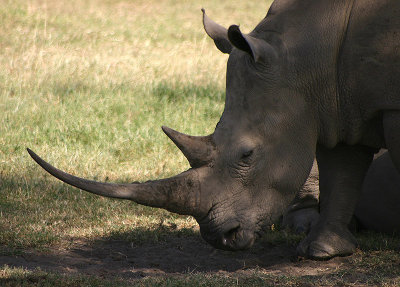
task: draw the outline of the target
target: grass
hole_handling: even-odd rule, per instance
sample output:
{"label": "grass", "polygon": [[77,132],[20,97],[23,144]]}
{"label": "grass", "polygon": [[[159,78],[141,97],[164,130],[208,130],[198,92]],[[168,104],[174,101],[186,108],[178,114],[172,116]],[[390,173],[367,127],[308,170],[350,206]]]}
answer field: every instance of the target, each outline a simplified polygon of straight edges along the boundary
{"label": "grass", "polygon": [[[72,1],[40,0],[0,0],[0,195],[0,255],[15,255],[30,249],[43,250],[51,246],[61,246],[71,238],[81,238],[88,240],[104,237],[130,241],[136,244],[161,240],[170,233],[168,226],[174,225],[174,232],[186,236],[198,236],[198,227],[193,218],[137,205],[129,202],[100,198],[62,184],[46,174],[30,158],[24,148],[29,147],[54,165],[71,173],[97,180],[127,182],[137,180],[141,181],[173,175],[189,167],[183,156],[161,131],[160,126],[166,125],[192,135],[204,135],[212,132],[223,110],[225,73],[227,56],[220,53],[202,29],[200,8],[204,7],[209,15],[223,25],[240,24],[244,32],[250,31],[265,14],[270,1],[106,0]],[[325,278],[310,278],[266,274],[262,269],[243,275],[186,274],[171,278],[149,278],[136,283],[140,286],[217,286],[248,285],[261,286],[277,284],[291,286],[310,284],[313,280],[330,285],[343,284],[349,270],[339,271]],[[372,272],[371,283],[390,284],[400,281],[388,275],[398,271],[399,255],[392,253],[399,241],[395,238],[370,234],[359,238],[364,251],[352,264],[364,272]],[[89,276],[67,276],[40,270],[25,270],[6,266],[0,267],[0,286],[127,286],[131,284],[123,279],[109,281]],[[300,238],[281,232],[274,232],[266,244],[295,244]]]}
{"label": "grass", "polygon": [[[164,124],[192,134],[206,134],[212,132],[222,110],[224,97],[224,63],[226,56],[219,54],[202,31],[200,6],[186,2],[164,1],[151,3],[144,1],[78,1],[1,1],[0,14],[5,24],[0,31],[0,64],[3,68],[0,72],[0,122],[1,226],[0,243],[15,247],[37,247],[57,241],[66,234],[77,236],[97,236],[101,233],[113,232],[119,222],[155,225],[153,215],[171,217],[168,213],[135,206],[131,203],[105,200],[84,194],[56,182],[40,170],[27,155],[25,148],[30,147],[56,165],[72,173],[100,180],[123,181],[143,180],[171,175],[188,168],[185,159],[161,132],[160,126]],[[216,11],[230,4],[211,5],[203,3]],[[182,218],[183,226],[187,225],[188,218]],[[116,211],[110,216],[110,209]]]}
{"label": "grass", "polygon": [[[69,276],[48,272],[38,269],[31,271],[20,268],[12,268],[8,266],[3,266],[0,270],[0,282],[1,286],[101,286],[114,286],[118,287],[133,286],[252,286],[369,286],[399,286],[400,280],[399,276],[400,268],[400,260],[398,254],[387,252],[379,254],[366,254],[359,251],[351,260],[351,264],[342,268],[338,268],[332,272],[325,274],[308,275],[302,276],[287,274],[271,274],[260,268],[256,268],[246,272],[233,274],[228,273],[222,274],[192,273],[171,277],[146,277],[138,281],[130,282],[121,278],[114,278],[111,280],[88,275],[75,275]],[[357,266],[356,270],[353,266]]]}
{"label": "grass", "polygon": [[88,286],[94,286],[109,287],[116,286],[121,287],[130,286],[129,283],[124,282],[121,280],[106,280],[92,276],[69,276],[69,277],[46,272],[40,269],[36,269],[32,271],[25,270],[21,268],[11,268],[7,266],[3,266],[0,270],[0,284],[5,287],[34,286],[56,286],[65,287]]}
{"label": "grass", "polygon": [[[0,274],[0,282],[4,287],[19,286],[29,286],[33,285],[40,286],[58,286],[62,287],[77,286],[110,286],[123,287],[132,285],[122,280],[101,280],[93,276],[70,276],[68,277],[57,274],[50,273],[37,269],[33,271],[28,271],[23,269],[4,266]],[[282,276],[278,279],[268,275],[264,275],[260,272],[255,271],[253,275],[237,277],[212,275],[194,274],[187,276],[182,276],[179,278],[146,278],[139,282],[136,282],[135,286],[202,286],[206,287],[213,286],[276,286],[277,280],[283,286],[282,282],[287,286],[295,286],[292,276]],[[302,284],[307,282],[298,281],[297,283]]]}

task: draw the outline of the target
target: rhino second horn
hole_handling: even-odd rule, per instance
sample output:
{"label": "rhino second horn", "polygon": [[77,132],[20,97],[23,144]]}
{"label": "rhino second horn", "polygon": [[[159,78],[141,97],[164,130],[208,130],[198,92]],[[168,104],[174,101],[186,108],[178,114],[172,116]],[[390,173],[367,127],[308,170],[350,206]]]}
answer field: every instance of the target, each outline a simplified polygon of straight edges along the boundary
{"label": "rhino second horn", "polygon": [[192,215],[196,217],[205,216],[199,212],[200,199],[200,188],[199,171],[193,169],[182,173],[176,176],[170,178],[140,183],[123,184],[99,182],[85,179],[74,176],[58,169],[54,167],[42,159],[30,149],[27,150],[31,157],[44,169],[52,175],[64,182],[73,186],[92,193],[106,197],[125,199],[131,200],[143,205],[165,209],[169,211],[184,215]]}
{"label": "rhino second horn", "polygon": [[188,160],[192,168],[197,168],[208,164],[212,161],[213,153],[214,149],[215,149],[212,138],[212,135],[206,136],[192,136],[181,133],[170,128],[162,125],[162,129],[166,135],[170,138],[181,151]]}

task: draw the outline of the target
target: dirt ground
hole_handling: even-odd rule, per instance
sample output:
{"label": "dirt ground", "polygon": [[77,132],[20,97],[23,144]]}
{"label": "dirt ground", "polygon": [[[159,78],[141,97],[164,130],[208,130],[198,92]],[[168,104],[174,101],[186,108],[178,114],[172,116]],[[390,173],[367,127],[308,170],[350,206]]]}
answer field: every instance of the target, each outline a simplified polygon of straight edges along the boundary
{"label": "dirt ground", "polygon": [[217,250],[206,243],[198,236],[180,237],[172,236],[161,242],[146,243],[136,246],[129,242],[106,239],[92,241],[72,240],[69,247],[53,247],[43,252],[31,251],[24,251],[21,255],[13,256],[0,256],[0,265],[6,264],[12,267],[23,267],[31,271],[40,266],[41,270],[66,274],[81,274],[94,275],[106,278],[120,277],[133,280],[149,276],[176,276],[199,272],[204,272],[210,274],[222,274],[227,273],[241,275],[253,272],[254,268],[261,269],[263,274],[299,276],[319,276],[337,271],[343,265],[349,265],[356,255],[319,262],[305,259],[301,259],[296,256],[295,247],[285,244],[277,246],[266,245],[261,242],[256,244],[252,249],[246,251],[232,252]]}

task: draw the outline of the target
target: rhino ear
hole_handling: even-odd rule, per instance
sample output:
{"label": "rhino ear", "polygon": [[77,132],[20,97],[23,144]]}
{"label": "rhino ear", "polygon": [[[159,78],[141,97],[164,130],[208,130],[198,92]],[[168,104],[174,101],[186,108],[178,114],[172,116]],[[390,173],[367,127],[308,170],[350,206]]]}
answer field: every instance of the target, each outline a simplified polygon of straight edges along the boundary
{"label": "rhino ear", "polygon": [[249,35],[246,35],[242,33],[237,25],[231,25],[228,30],[228,37],[229,41],[233,44],[233,46],[241,50],[246,52],[252,56],[255,62],[257,62],[261,59],[263,55],[266,55],[268,50],[274,51],[271,45],[264,40],[253,37]]}
{"label": "rhino ear", "polygon": [[203,17],[203,25],[205,30],[209,37],[213,39],[216,46],[221,52],[229,54],[232,50],[232,45],[229,41],[228,36],[228,30],[222,26],[216,23],[207,16],[204,9],[202,7]]}

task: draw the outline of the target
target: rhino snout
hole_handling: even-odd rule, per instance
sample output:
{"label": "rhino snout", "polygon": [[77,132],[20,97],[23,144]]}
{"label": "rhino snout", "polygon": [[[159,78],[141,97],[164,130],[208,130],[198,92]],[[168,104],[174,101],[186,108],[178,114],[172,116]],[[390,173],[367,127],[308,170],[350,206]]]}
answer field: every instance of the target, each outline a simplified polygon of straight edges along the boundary
{"label": "rhino snout", "polygon": [[238,250],[242,250],[250,248],[253,244],[256,238],[254,232],[249,230],[244,229],[239,225],[241,224],[237,224],[232,227],[228,228],[221,232],[213,232],[209,231],[206,227],[201,228],[201,234],[204,240],[216,248],[220,249],[233,251]]}
{"label": "rhino snout", "polygon": [[232,229],[225,233],[222,238],[222,243],[225,247],[226,249],[231,250],[241,250],[250,248],[250,247],[254,244],[255,238],[254,232],[242,229],[239,225],[238,227]]}

